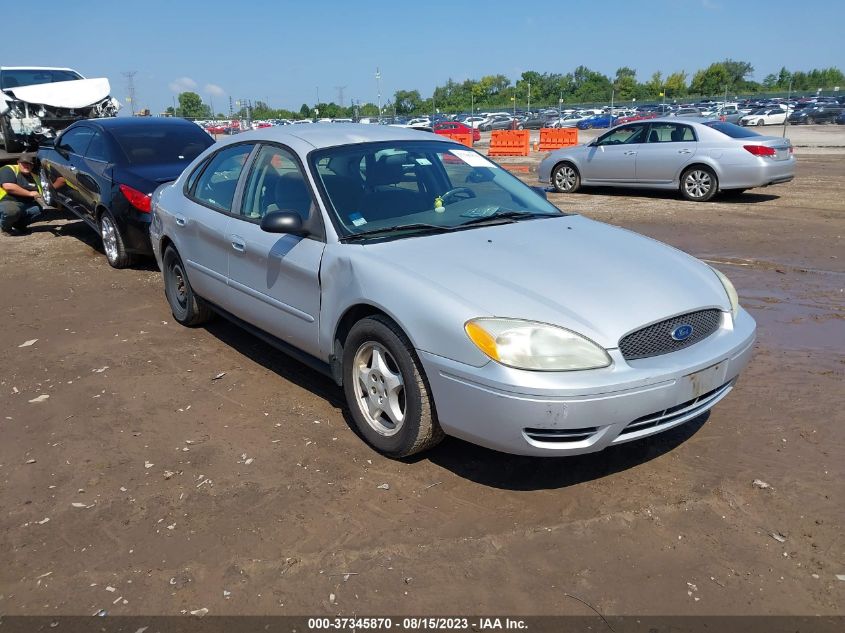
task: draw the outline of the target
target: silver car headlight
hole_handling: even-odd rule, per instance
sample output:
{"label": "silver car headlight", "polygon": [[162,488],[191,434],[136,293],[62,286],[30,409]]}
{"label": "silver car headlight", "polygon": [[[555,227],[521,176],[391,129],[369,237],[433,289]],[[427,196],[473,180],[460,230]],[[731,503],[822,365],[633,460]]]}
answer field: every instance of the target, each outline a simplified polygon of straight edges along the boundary
{"label": "silver car headlight", "polygon": [[733,284],[725,275],[715,268],[711,267],[711,268],[719,279],[723,286],[728,296],[731,307],[731,314],[734,319],[737,317],[739,306],[738,294]]}
{"label": "silver car headlight", "polygon": [[595,369],[609,366],[612,360],[603,348],[586,338],[567,329],[542,323],[516,319],[494,318],[479,318],[468,321],[465,325],[465,331],[470,339],[482,352],[493,360],[507,366],[520,369],[540,371],[565,371]]}

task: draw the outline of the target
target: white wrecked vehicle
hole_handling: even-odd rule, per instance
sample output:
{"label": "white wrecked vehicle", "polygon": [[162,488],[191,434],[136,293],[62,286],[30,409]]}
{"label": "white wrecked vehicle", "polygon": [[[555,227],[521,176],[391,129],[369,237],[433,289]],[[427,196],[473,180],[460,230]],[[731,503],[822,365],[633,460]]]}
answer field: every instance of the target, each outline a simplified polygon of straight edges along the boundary
{"label": "white wrecked vehicle", "polygon": [[29,67],[0,67],[0,132],[6,152],[20,152],[27,147],[37,145],[45,139],[54,138],[58,132],[77,120],[115,116],[122,105],[110,95],[110,84],[107,78],[86,79],[72,69],[64,68]]}

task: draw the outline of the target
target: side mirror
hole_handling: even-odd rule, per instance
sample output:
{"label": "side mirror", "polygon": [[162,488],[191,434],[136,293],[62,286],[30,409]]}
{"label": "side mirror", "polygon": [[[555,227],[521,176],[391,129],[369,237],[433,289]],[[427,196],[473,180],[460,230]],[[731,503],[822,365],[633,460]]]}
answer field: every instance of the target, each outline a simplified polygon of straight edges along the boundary
{"label": "side mirror", "polygon": [[484,168],[475,168],[465,177],[465,182],[472,183],[480,183],[493,181],[495,177],[491,169],[486,167]]}
{"label": "side mirror", "polygon": [[47,138],[40,142],[40,147],[52,148],[55,144],[55,139],[51,138]]}
{"label": "side mirror", "polygon": [[531,189],[541,197],[546,200],[547,200],[547,193],[544,187],[536,186],[531,186]]}
{"label": "side mirror", "polygon": [[298,212],[290,210],[281,210],[267,213],[261,220],[260,227],[264,232],[280,234],[304,235],[303,220],[301,216]]}

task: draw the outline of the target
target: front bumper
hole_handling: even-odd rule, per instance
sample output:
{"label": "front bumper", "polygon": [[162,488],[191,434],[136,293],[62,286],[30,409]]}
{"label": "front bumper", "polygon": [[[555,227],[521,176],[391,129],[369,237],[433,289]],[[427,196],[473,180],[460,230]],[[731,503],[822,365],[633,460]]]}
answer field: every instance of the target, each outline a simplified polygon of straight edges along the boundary
{"label": "front bumper", "polygon": [[741,309],[736,321],[724,314],[722,327],[710,337],[683,350],[655,357],[626,362],[617,349],[609,351],[614,363],[605,369],[575,372],[534,372],[512,369],[491,361],[482,367],[473,367],[418,350],[430,384],[441,426],[446,433],[492,449],[514,454],[541,456],[572,455],[599,451],[611,445],[642,438],[667,430],[701,415],[729,393],[739,375],[750,359],[757,325],[747,312]]}

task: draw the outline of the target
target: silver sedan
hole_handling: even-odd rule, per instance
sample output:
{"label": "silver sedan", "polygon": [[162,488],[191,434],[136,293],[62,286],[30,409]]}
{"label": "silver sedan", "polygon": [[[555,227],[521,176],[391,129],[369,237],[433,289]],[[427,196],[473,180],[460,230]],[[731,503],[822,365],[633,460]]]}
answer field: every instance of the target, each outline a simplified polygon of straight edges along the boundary
{"label": "silver sedan", "polygon": [[586,185],[637,187],[680,191],[687,200],[707,201],[720,191],[739,193],[747,189],[787,182],[794,178],[795,160],[790,140],[781,137],[763,136],[740,126],[716,120],[668,118],[637,122],[616,127],[589,143],[551,152],[541,161],[538,171],[540,182],[553,185],[558,192],[571,193]]}
{"label": "silver sedan", "polygon": [[389,456],[401,457],[432,447],[448,434],[512,454],[571,456],[650,436],[702,415],[731,391],[752,353],[756,323],[738,304],[737,294],[725,275],[674,248],[614,227],[560,211],[546,200],[543,191],[531,188],[483,156],[447,139],[407,129],[351,125],[337,126],[288,126],[248,132],[218,143],[195,160],[174,183],[161,186],[152,197],[151,241],[164,278],[165,297],[177,322],[196,327],[218,313],[248,329],[263,340],[328,375],[342,387],[354,425],[367,442]]}

